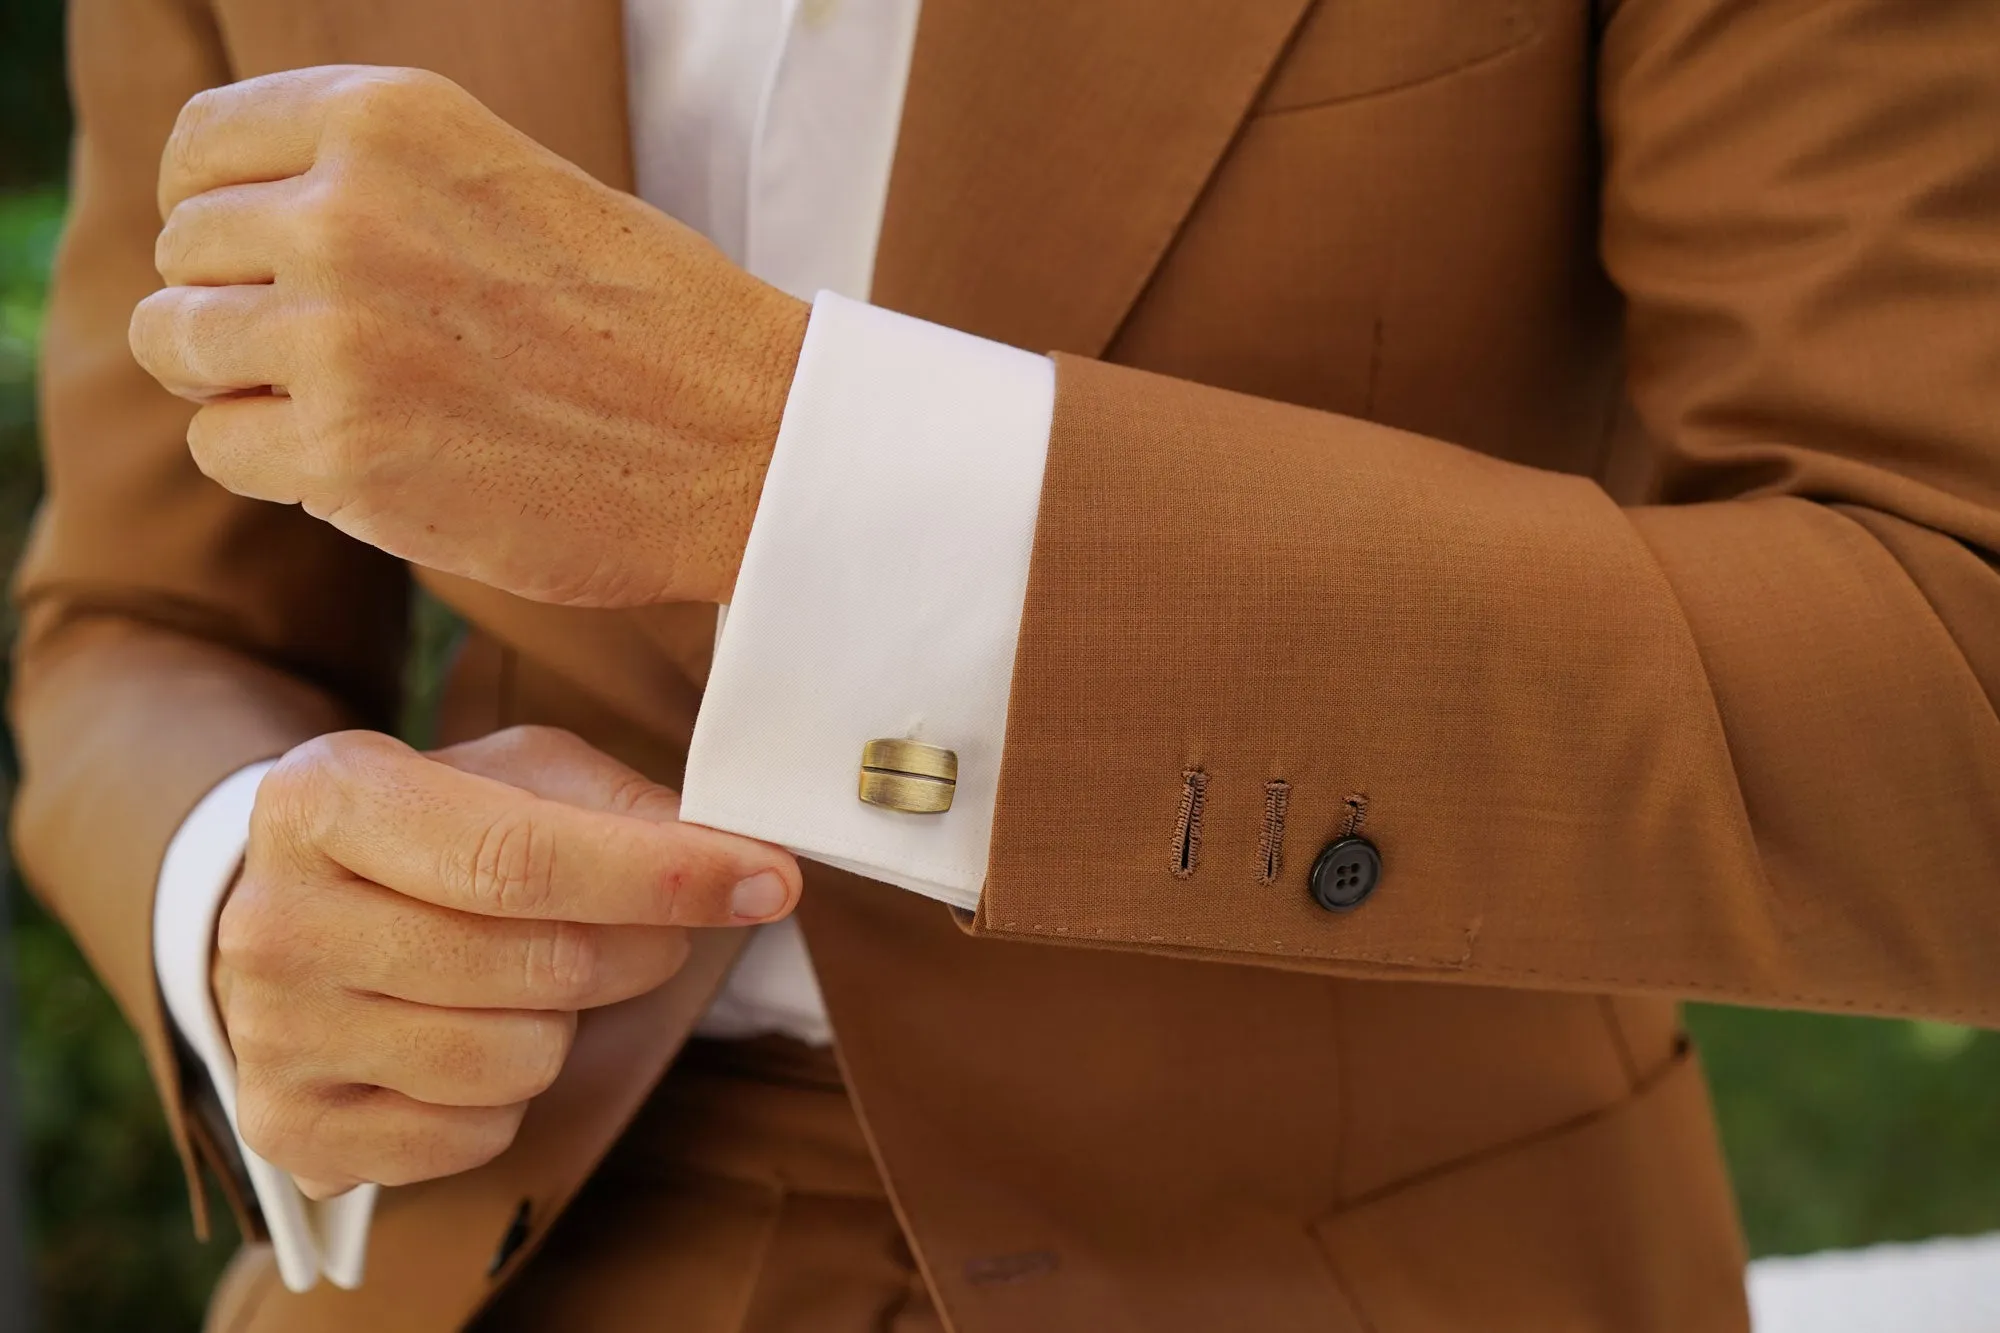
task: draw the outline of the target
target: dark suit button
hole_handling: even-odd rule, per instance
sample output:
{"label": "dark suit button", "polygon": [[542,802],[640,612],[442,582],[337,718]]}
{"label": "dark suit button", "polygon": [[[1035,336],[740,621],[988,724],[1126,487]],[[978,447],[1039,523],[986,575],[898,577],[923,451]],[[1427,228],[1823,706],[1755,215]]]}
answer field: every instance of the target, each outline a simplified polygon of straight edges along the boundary
{"label": "dark suit button", "polygon": [[1317,904],[1328,911],[1343,912],[1356,908],[1372,894],[1381,876],[1381,858],[1373,844],[1361,837],[1346,837],[1333,842],[1323,849],[1314,862],[1309,877],[1311,892]]}

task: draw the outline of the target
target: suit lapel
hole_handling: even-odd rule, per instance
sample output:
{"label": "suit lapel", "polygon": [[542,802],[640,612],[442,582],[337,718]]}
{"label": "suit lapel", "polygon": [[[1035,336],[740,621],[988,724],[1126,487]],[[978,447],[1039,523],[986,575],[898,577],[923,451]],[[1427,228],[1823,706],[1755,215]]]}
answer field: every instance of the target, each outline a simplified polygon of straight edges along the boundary
{"label": "suit lapel", "polygon": [[459,82],[507,121],[609,184],[629,190],[632,180],[626,101],[621,0],[346,0],[303,4],[293,0],[217,0],[218,16],[242,77],[271,70],[330,63],[412,65],[432,69]]}
{"label": "suit lapel", "polygon": [[877,304],[1039,351],[1102,352],[1141,291],[1248,110],[1310,0],[924,0],[872,293]]}
{"label": "suit lapel", "polygon": [[[875,276],[874,297],[879,304],[1036,350],[1101,353],[1137,297],[1234,134],[1309,0],[924,0]],[[340,61],[424,65],[456,79],[516,126],[612,185],[632,187],[620,0],[345,0],[338,4],[283,4],[265,0],[217,0],[233,49],[267,69]]]}

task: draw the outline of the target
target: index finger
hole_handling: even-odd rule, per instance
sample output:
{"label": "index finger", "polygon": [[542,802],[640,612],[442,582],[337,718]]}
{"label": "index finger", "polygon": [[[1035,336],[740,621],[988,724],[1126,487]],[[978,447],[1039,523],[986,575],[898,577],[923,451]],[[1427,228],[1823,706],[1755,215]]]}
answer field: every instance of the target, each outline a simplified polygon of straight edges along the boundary
{"label": "index finger", "polygon": [[[317,756],[305,746],[266,777],[258,800],[296,801],[299,815],[287,823],[302,829],[315,850],[364,879],[437,905],[483,915],[594,923],[700,926],[739,925],[781,917],[797,900],[800,879],[797,863],[781,848],[696,825],[660,822],[564,804],[495,780],[451,768],[385,738],[379,744],[329,746]],[[735,910],[743,902],[757,906],[753,914]]]}
{"label": "index finger", "polygon": [[183,106],[163,151],[158,188],[158,206],[164,220],[181,201],[224,185],[276,181],[304,174],[315,161],[333,94],[353,83],[386,73],[369,67],[347,65],[280,71],[199,92]]}

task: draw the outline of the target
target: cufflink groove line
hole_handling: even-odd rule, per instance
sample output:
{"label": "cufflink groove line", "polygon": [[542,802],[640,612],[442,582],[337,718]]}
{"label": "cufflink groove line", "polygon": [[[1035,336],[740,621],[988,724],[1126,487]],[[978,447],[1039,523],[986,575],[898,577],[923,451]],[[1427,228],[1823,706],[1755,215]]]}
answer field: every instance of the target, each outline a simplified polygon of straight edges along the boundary
{"label": "cufflink groove line", "polygon": [[907,739],[880,738],[865,743],[862,753],[857,793],[863,803],[910,813],[941,813],[950,810],[955,793],[958,759],[953,750]]}

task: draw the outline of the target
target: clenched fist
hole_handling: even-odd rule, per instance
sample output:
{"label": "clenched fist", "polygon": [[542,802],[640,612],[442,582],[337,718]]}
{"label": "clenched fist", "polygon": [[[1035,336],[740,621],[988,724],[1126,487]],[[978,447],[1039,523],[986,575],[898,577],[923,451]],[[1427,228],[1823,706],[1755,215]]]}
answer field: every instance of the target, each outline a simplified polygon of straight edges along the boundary
{"label": "clenched fist", "polygon": [[491,1160],[512,1141],[528,1101],[550,1086],[564,1064],[580,1010],[640,995],[669,979],[688,955],[685,927],[742,924],[781,918],[798,899],[799,867],[782,849],[677,821],[678,797],[562,731],[522,727],[427,756],[377,733],[340,733],[299,746],[268,773],[258,792],[244,869],[221,913],[211,983],[239,1072],[238,1115],[245,1143],[320,1198],[364,1182],[400,1184],[461,1172]]}
{"label": "clenched fist", "polygon": [[410,561],[541,600],[599,606],[730,599],[802,340],[808,308],[734,266],[701,236],[633,197],[605,186],[504,123],[453,82],[421,70],[327,67],[270,75],[201,93],[184,108],[165,151],[158,194],[166,222],[155,255],[167,287],[139,304],[130,326],[133,354],[169,390],[200,403],[188,440],[200,469],[240,495],[302,506],[353,536]]}

